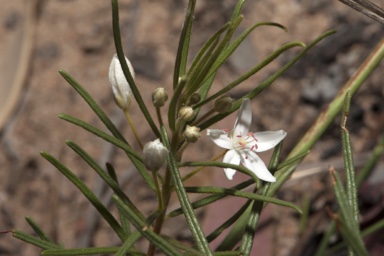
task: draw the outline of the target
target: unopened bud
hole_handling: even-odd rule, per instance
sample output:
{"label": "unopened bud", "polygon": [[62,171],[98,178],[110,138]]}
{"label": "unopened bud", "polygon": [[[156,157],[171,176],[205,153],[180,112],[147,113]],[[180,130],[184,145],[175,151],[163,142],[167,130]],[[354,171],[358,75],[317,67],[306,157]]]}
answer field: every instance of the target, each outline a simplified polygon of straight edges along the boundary
{"label": "unopened bud", "polygon": [[192,143],[196,142],[201,136],[200,132],[200,128],[199,128],[195,126],[191,126],[187,125],[183,135],[184,135],[185,140]]}
{"label": "unopened bud", "polygon": [[163,166],[167,159],[168,153],[168,149],[161,143],[159,139],[156,139],[156,140],[149,142],[144,146],[143,151],[144,159],[144,163],[148,170],[153,171],[157,171]]}
{"label": "unopened bud", "polygon": [[190,98],[190,104],[198,104],[196,103],[200,102],[201,98],[200,94],[196,93],[193,93]]}
{"label": "unopened bud", "polygon": [[[131,89],[128,82],[125,77],[120,63],[118,58],[116,54],[115,54],[112,59],[109,69],[109,81],[111,85],[115,101],[118,106],[127,111],[131,103],[132,95]],[[133,68],[129,60],[125,57],[129,70],[133,79],[135,75]]]}
{"label": "unopened bud", "polygon": [[154,106],[159,108],[160,107],[164,106],[164,105],[168,98],[168,95],[164,88],[158,88],[153,92],[152,97],[152,99]]}
{"label": "unopened bud", "polygon": [[222,96],[214,102],[214,110],[219,113],[223,113],[228,111],[232,106],[233,102],[233,99],[227,95],[224,95]]}
{"label": "unopened bud", "polygon": [[181,108],[178,114],[181,119],[187,122],[192,120],[194,118],[195,114],[193,108],[189,107],[190,106],[186,106]]}

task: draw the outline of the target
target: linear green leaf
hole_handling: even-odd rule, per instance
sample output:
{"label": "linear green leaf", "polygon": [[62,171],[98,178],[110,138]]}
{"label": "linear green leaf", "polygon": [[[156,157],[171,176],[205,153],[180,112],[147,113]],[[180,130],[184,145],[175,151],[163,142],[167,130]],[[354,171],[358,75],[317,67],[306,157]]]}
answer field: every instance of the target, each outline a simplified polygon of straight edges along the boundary
{"label": "linear green leaf", "polygon": [[126,215],[128,219],[130,219],[132,223],[141,234],[146,237],[149,241],[155,245],[167,255],[173,256],[177,256],[180,255],[178,251],[170,244],[164,239],[160,236],[152,231],[149,227],[149,225],[134,213],[118,196],[114,195],[113,199],[118,208],[120,209],[122,213]]}
{"label": "linear green leaf", "polygon": [[110,212],[101,202],[91,190],[71,171],[63,164],[51,155],[45,152],[40,152],[41,156],[43,157],[53,165],[79,189],[89,201],[97,210],[113,229],[122,241],[126,240],[127,235],[122,229],[120,225],[114,217]]}
{"label": "linear green leaf", "polygon": [[175,63],[174,71],[173,84],[173,88],[175,89],[179,82],[179,78],[185,74],[186,67],[188,56],[189,46],[193,21],[193,15],[196,3],[196,0],[189,0],[188,6],[186,12],[185,19],[180,37],[179,42]]}
{"label": "linear green leaf", "polygon": [[343,153],[345,173],[346,173],[346,195],[353,214],[356,220],[355,224],[357,224],[358,229],[359,213],[357,198],[357,190],[355,178],[355,171],[353,157],[352,149],[349,132],[346,126],[347,117],[349,113],[351,96],[349,92],[347,92],[345,97],[343,113],[341,127]]}
{"label": "linear green leaf", "polygon": [[377,145],[374,148],[370,157],[361,170],[356,179],[356,183],[358,187],[368,178],[374,169],[374,168],[380,159],[380,158],[384,153],[384,134],[382,134]]}
{"label": "linear green leaf", "polygon": [[[239,250],[246,255],[250,255],[253,245],[254,239],[254,235],[263,209],[266,202],[264,201],[255,201],[251,207],[251,210],[246,227],[244,227],[244,232]],[[274,174],[278,167],[280,155],[281,153],[283,142],[281,142],[275,147],[268,166],[268,170],[273,174]],[[272,183],[267,182],[263,182],[263,186],[258,191],[254,190],[254,192],[262,196],[266,195]],[[302,214],[302,211],[299,207],[299,213]]]}
{"label": "linear green leaf", "polygon": [[245,198],[252,200],[260,201],[268,203],[272,203],[278,205],[288,207],[293,209],[300,213],[302,212],[300,208],[294,204],[289,202],[278,199],[265,196],[248,192],[218,187],[185,187],[185,190],[189,193],[206,193],[213,194],[228,195]]}
{"label": "linear green leaf", "polygon": [[145,219],[143,215],[132,202],[128,197],[121,189],[117,183],[113,180],[113,178],[108,175],[89,154],[86,153],[85,150],[75,143],[67,139],[66,143],[69,147],[81,157],[104,181],[119,197],[123,199],[128,206],[139,216],[144,220]]}
{"label": "linear green leaf", "polygon": [[40,238],[43,240],[54,244],[54,241],[49,238],[48,236],[41,228],[31,217],[27,216],[25,218],[28,223]]}
{"label": "linear green leaf", "polygon": [[105,113],[88,92],[74,79],[67,73],[63,70],[60,70],[59,73],[78,93],[86,102],[94,112],[104,124],[113,135],[120,140],[121,140],[128,144],[127,142],[116,127]]}
{"label": "linear green leaf", "polygon": [[227,31],[224,37],[212,53],[209,54],[209,58],[203,63],[201,68],[196,68],[197,71],[194,76],[190,77],[186,87],[187,88],[186,95],[189,96],[194,92],[198,90],[204,83],[208,79],[212,77],[216,72],[211,72],[212,69],[215,63],[218,59],[222,53],[225,48],[226,48],[236,29],[240,24],[242,20],[242,15],[237,20],[233,22]]}
{"label": "linear green leaf", "polygon": [[[128,220],[124,215],[119,212],[119,215],[122,227],[125,233],[127,233],[127,235],[130,235],[131,233],[131,228]],[[111,164],[107,162],[106,165],[107,171],[110,177],[118,184],[118,179],[114,168]],[[119,186],[120,188],[120,185]]]}
{"label": "linear green leaf", "polygon": [[[65,71],[61,70],[59,72],[64,78],[79,94],[88,104],[91,108],[104,124],[113,135],[115,137],[119,140],[123,142],[130,147],[129,143],[128,143],[115,126],[105,113],[90,95],[83,87],[68,74]],[[126,151],[127,155],[138,170],[146,170],[142,160],[138,159],[130,154]],[[145,179],[151,188],[154,189],[154,185],[149,174]]]}
{"label": "linear green leaf", "polygon": [[[222,27],[212,36],[210,37],[199,51],[196,56],[193,60],[188,72],[188,77],[192,71],[193,72],[198,64],[198,63],[202,63],[201,60],[203,56],[207,56],[215,47],[211,47],[216,44],[213,43],[220,41],[218,40],[221,34],[229,28],[231,23],[229,22]],[[207,50],[210,49],[212,50]]]}
{"label": "linear green leaf", "polygon": [[168,155],[168,167],[170,171],[175,190],[181,206],[184,212],[185,217],[192,234],[198,247],[199,251],[203,252],[206,256],[212,255],[209,245],[202,230],[199,222],[194,212],[182,182],[182,178],[179,171],[177,163],[173,155],[171,147],[166,130],[164,126],[161,127],[162,139],[163,143],[168,149],[170,153]]}
{"label": "linear green leaf", "polygon": [[[321,35],[310,44],[301,51],[290,61],[271,76],[260,84],[259,86],[245,95],[240,99],[234,102],[230,110],[227,112],[220,114],[218,114],[209,119],[199,126],[201,130],[203,130],[209,127],[239,109],[241,105],[243,99],[248,98],[252,99],[265,89],[270,85],[280,76],[294,64],[311,48],[320,41],[331,34],[335,33],[335,31],[329,31]],[[280,184],[279,180],[274,184]],[[305,152],[309,150],[310,149],[306,149]]]}
{"label": "linear green leaf", "polygon": [[125,59],[120,32],[119,17],[118,0],[112,0],[112,15],[113,29],[114,41],[117,55],[121,65],[124,75],[128,82],[139,107],[144,116],[152,130],[157,137],[160,137],[160,133],[149,112],[137,87],[133,78],[130,72],[127,64]]}
{"label": "linear green leaf", "polygon": [[255,182],[259,181],[258,177],[251,171],[245,167],[237,165],[220,162],[210,161],[206,161],[204,162],[184,162],[179,164],[180,167],[192,166],[196,167],[205,166],[212,166],[224,168],[229,168],[234,169],[251,177],[252,177]]}
{"label": "linear green leaf", "polygon": [[[139,240],[142,236],[142,234],[137,230],[135,230],[135,231],[131,233],[120,248],[116,253],[115,256],[125,256],[133,247],[137,240]],[[149,226],[157,219],[160,213],[161,212],[157,210],[151,214],[147,219],[146,222],[148,225]],[[123,218],[128,219],[127,215],[124,213],[122,209],[118,208],[120,214],[121,213],[123,216]]]}
{"label": "linear green leaf", "polygon": [[127,144],[124,142],[108,134],[89,124],[81,120],[69,115],[65,114],[61,114],[60,113],[59,118],[69,122],[78,126],[88,131],[101,138],[122,149],[128,153],[126,154],[128,154],[143,162],[143,158],[134,150]]}
{"label": "linear green leaf", "polygon": [[13,230],[12,232],[13,236],[14,237],[18,239],[28,243],[36,246],[43,249],[58,249],[62,247],[60,246],[55,244],[41,239],[17,230]]}
{"label": "linear green leaf", "polygon": [[234,81],[232,82],[216,93],[202,101],[194,106],[194,108],[196,108],[200,107],[209,102],[217,98],[221,95],[229,91],[249,78],[266,66],[278,57],[283,53],[292,48],[297,46],[306,47],[304,46],[306,45],[301,42],[291,42],[282,46],[275,51],[273,52],[260,63],[238,78]]}
{"label": "linear green leaf", "polygon": [[336,171],[331,169],[331,174],[333,178],[333,182],[334,190],[337,200],[339,207],[339,212],[341,217],[340,221],[341,227],[341,232],[343,237],[347,243],[349,248],[357,255],[362,256],[369,255],[364,245],[360,232],[358,222],[355,218],[354,213],[352,207],[349,203],[348,198],[342,184],[341,179]]}
{"label": "linear green leaf", "polygon": [[[94,247],[90,248],[84,248],[64,249],[51,249],[43,251],[41,255],[60,256],[72,256],[87,255],[104,254],[108,254],[115,253],[118,251],[119,247]],[[145,256],[146,254],[137,250],[130,250],[126,252],[128,253],[137,255],[141,255]]]}
{"label": "linear green leaf", "polygon": [[285,27],[277,23],[271,22],[264,22],[262,23],[257,23],[253,25],[245,31],[232,43],[225,48],[223,50],[218,57],[211,68],[210,69],[208,74],[206,77],[208,78],[215,74],[217,71],[232,54],[244,40],[248,37],[250,33],[258,27],[263,26],[275,26],[281,28],[286,31]]}
{"label": "linear green leaf", "polygon": [[180,96],[182,92],[187,81],[185,76],[182,76],[177,86],[170,102],[168,113],[168,122],[169,126],[172,131],[175,131],[176,127],[177,112],[178,108],[178,104],[180,101]]}
{"label": "linear green leaf", "polygon": [[142,156],[132,149],[129,145],[122,141],[108,134],[89,124],[81,120],[66,114],[60,114],[59,117],[64,120],[76,125],[88,131],[118,147],[124,150],[131,160],[135,165],[140,174],[150,187],[154,191],[154,184],[152,179],[146,170],[145,165],[144,167]]}
{"label": "linear green leaf", "polygon": [[[195,209],[197,209],[206,205],[210,204],[219,200],[223,198],[227,197],[227,195],[211,195],[199,200],[192,203],[192,207]],[[244,189],[245,188],[255,183],[256,182],[252,179],[249,179],[235,186],[231,187],[231,189],[238,190]],[[181,208],[179,208],[173,211],[168,214],[168,217],[175,217],[183,213]]]}
{"label": "linear green leaf", "polygon": [[[384,40],[382,40],[373,51],[361,65],[360,67],[351,78],[339,92],[337,96],[333,100],[319,116],[312,126],[289,154],[287,158],[288,159],[301,153],[306,152],[312,148],[315,143],[331,124],[342,108],[344,99],[347,91],[350,91],[352,97],[361,86],[366,79],[375,69],[383,58],[384,56]],[[268,194],[271,195],[275,194],[279,188],[283,185],[286,180],[288,180],[300,162],[296,162],[296,163],[281,170],[277,174],[277,182],[273,184]],[[314,41],[318,41],[332,33],[331,31],[319,36],[321,37]]]}
{"label": "linear green leaf", "polygon": [[239,219],[249,207],[252,203],[254,201],[250,200],[246,200],[248,201],[234,214],[227,220],[221,225],[217,228],[210,234],[207,237],[208,242],[210,242],[217,238],[223,231],[229,227],[234,223],[239,220]]}

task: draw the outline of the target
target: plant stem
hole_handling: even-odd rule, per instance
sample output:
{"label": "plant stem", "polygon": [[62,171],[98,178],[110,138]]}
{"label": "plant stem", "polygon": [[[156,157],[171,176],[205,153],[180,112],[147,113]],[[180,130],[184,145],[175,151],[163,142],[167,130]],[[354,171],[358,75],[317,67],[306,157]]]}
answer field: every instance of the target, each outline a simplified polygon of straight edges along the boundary
{"label": "plant stem", "polygon": [[129,124],[135,137],[135,138],[139,145],[141,149],[142,151],[143,149],[143,145],[139,137],[136,129],[134,123],[133,123],[127,110],[124,110],[124,113]]}
{"label": "plant stem", "polygon": [[[193,176],[199,172],[206,167],[204,166],[200,166],[202,167],[199,167],[192,171],[188,174],[183,177],[182,180],[183,181],[187,180],[188,179]],[[224,156],[227,151],[228,150],[223,150],[221,153],[215,156],[208,160],[211,161],[215,161]]]}

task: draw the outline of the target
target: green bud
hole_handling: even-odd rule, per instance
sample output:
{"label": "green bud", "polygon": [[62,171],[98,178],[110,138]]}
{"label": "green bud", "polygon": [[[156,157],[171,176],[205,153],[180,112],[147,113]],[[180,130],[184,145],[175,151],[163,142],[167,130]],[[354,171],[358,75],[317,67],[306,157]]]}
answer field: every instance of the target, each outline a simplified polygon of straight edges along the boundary
{"label": "green bud", "polygon": [[192,143],[196,142],[201,136],[200,132],[200,128],[199,128],[195,126],[191,126],[187,125],[183,135],[184,135],[185,140]]}
{"label": "green bud", "polygon": [[192,108],[188,106],[184,106],[186,107],[182,107],[179,112],[178,115],[181,119],[187,122],[192,120],[194,118],[195,114],[193,108]]}
{"label": "green bud", "polygon": [[196,103],[200,102],[201,98],[200,94],[196,93],[193,93],[190,98],[190,104],[198,104]]}
{"label": "green bud", "polygon": [[158,88],[153,92],[152,97],[152,101],[155,107],[159,107],[157,108],[164,106],[164,105],[168,98],[168,95],[164,88]]}
{"label": "green bud", "polygon": [[233,99],[227,95],[224,95],[222,96],[214,102],[214,110],[219,113],[224,113],[228,111],[232,106],[233,102]]}

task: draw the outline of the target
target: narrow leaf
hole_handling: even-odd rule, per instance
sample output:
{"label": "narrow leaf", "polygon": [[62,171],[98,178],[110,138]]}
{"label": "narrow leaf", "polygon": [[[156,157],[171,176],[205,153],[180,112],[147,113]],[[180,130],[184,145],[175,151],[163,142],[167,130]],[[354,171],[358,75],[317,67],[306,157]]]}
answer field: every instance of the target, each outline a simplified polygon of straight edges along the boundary
{"label": "narrow leaf", "polygon": [[[195,209],[197,209],[206,205],[210,204],[228,196],[229,195],[222,194],[224,195],[214,195],[203,198],[197,201],[192,203],[192,207]],[[244,189],[245,188],[255,183],[256,182],[252,179],[250,179],[248,180],[243,182],[235,186],[231,187],[231,189],[238,190]],[[168,217],[175,217],[183,213],[181,208],[179,208],[173,211],[168,214]]]}
{"label": "narrow leaf", "polygon": [[300,208],[294,204],[289,202],[278,199],[265,196],[248,192],[241,191],[237,190],[229,189],[218,187],[185,187],[185,190],[189,193],[206,193],[213,194],[228,195],[245,198],[253,200],[260,201],[268,203],[272,203],[278,205],[288,207],[293,209],[300,213],[302,212]]}
{"label": "narrow leaf", "polygon": [[[72,256],[87,255],[106,254],[110,254],[115,253],[118,251],[119,247],[94,247],[90,248],[84,248],[64,249],[52,249],[43,251],[41,255],[58,256]],[[141,255],[145,256],[146,254],[137,250],[129,250],[128,253],[130,254]]]}
{"label": "narrow leaf", "polygon": [[346,195],[353,214],[356,221],[355,223],[358,224],[359,218],[359,212],[357,198],[357,191],[355,177],[355,171],[351,144],[349,132],[346,126],[347,117],[349,113],[351,96],[347,91],[344,103],[344,107],[341,126],[342,142],[343,150],[344,165],[346,176]]}
{"label": "narrow leaf", "polygon": [[112,177],[107,174],[90,155],[87,154],[80,146],[75,143],[71,141],[67,140],[66,143],[71,149],[75,152],[92,168],[117,195],[124,200],[127,205],[138,215],[142,217],[142,219],[145,219],[143,215],[132,202],[128,197],[121,189],[118,184],[114,181]]}
{"label": "narrow leaf", "polygon": [[164,144],[168,149],[170,153],[168,155],[168,167],[170,171],[175,190],[181,206],[184,212],[185,217],[192,234],[198,247],[199,251],[203,252],[206,256],[212,255],[209,245],[202,230],[199,222],[194,212],[182,182],[182,178],[179,171],[176,160],[173,156],[171,147],[166,130],[163,125],[161,128],[162,140]]}
{"label": "narrow leaf", "polygon": [[167,255],[173,256],[177,256],[180,255],[178,251],[170,244],[164,239],[160,236],[152,231],[148,224],[148,223],[145,222],[132,211],[118,196],[114,195],[113,199],[118,208],[120,209],[122,213],[126,215],[128,219],[130,219],[132,223],[140,233],[144,236],[152,243],[161,250]]}
{"label": "narrow leaf", "polygon": [[124,232],[119,224],[114,217],[110,212],[101,202],[96,196],[77,176],[58,160],[49,154],[45,152],[41,152],[42,157],[43,157],[47,160],[54,166],[66,177],[82,192],[89,201],[109,224],[123,242],[127,236]]}
{"label": "narrow leaf", "polygon": [[50,239],[40,227],[31,217],[27,216],[25,218],[28,223],[40,238],[43,240],[54,244],[54,241]]}
{"label": "narrow leaf", "polygon": [[[342,108],[344,99],[347,91],[350,91],[352,97],[361,86],[366,79],[375,69],[383,58],[384,56],[384,41],[382,39],[367,59],[362,63],[360,67],[351,78],[339,92],[337,96],[333,100],[319,116],[312,126],[289,154],[287,158],[288,159],[299,154],[306,152],[312,148],[315,143],[332,123],[334,119],[338,114]],[[296,163],[281,170],[277,174],[277,181],[272,187],[268,194],[271,195],[275,194],[279,188],[283,185],[285,181],[289,179],[299,163],[298,161]],[[313,42],[317,42],[321,40],[325,37],[335,32],[333,30],[322,35]],[[313,43],[312,44],[307,47],[311,47]]]}
{"label": "narrow leaf", "polygon": [[160,133],[149,112],[138,89],[132,76],[130,73],[128,66],[125,59],[120,32],[119,17],[119,9],[117,0],[112,0],[112,13],[113,29],[114,41],[117,55],[121,65],[124,75],[128,82],[139,107],[144,116],[152,130],[157,137],[160,137]]}
{"label": "narrow leaf", "polygon": [[76,125],[88,131],[118,147],[124,150],[143,178],[145,180],[152,190],[154,190],[154,184],[152,179],[146,170],[145,165],[144,167],[142,156],[132,149],[129,145],[118,139],[81,120],[66,114],[60,114],[59,117],[64,120]]}
{"label": "narrow leaf", "polygon": [[185,71],[188,57],[189,45],[190,39],[193,20],[193,15],[196,3],[196,0],[190,0],[186,12],[185,19],[180,37],[176,58],[174,70],[173,87],[175,89],[179,82],[179,78],[185,75]]}
{"label": "narrow leaf", "polygon": [[55,244],[41,239],[17,230],[13,230],[12,233],[14,237],[25,242],[36,246],[43,249],[58,249],[62,247],[60,246]]}
{"label": "narrow leaf", "polygon": [[[128,143],[115,126],[105,113],[90,95],[83,87],[68,74],[65,71],[61,70],[59,72],[65,79],[79,94],[88,104],[91,108],[104,124],[113,135],[115,137],[126,144],[130,147]],[[137,158],[130,154],[126,151],[128,156],[136,168],[139,170],[145,169],[145,167],[141,160]],[[150,176],[146,177],[150,179],[145,179],[146,181],[154,191],[154,185],[152,180]]]}

